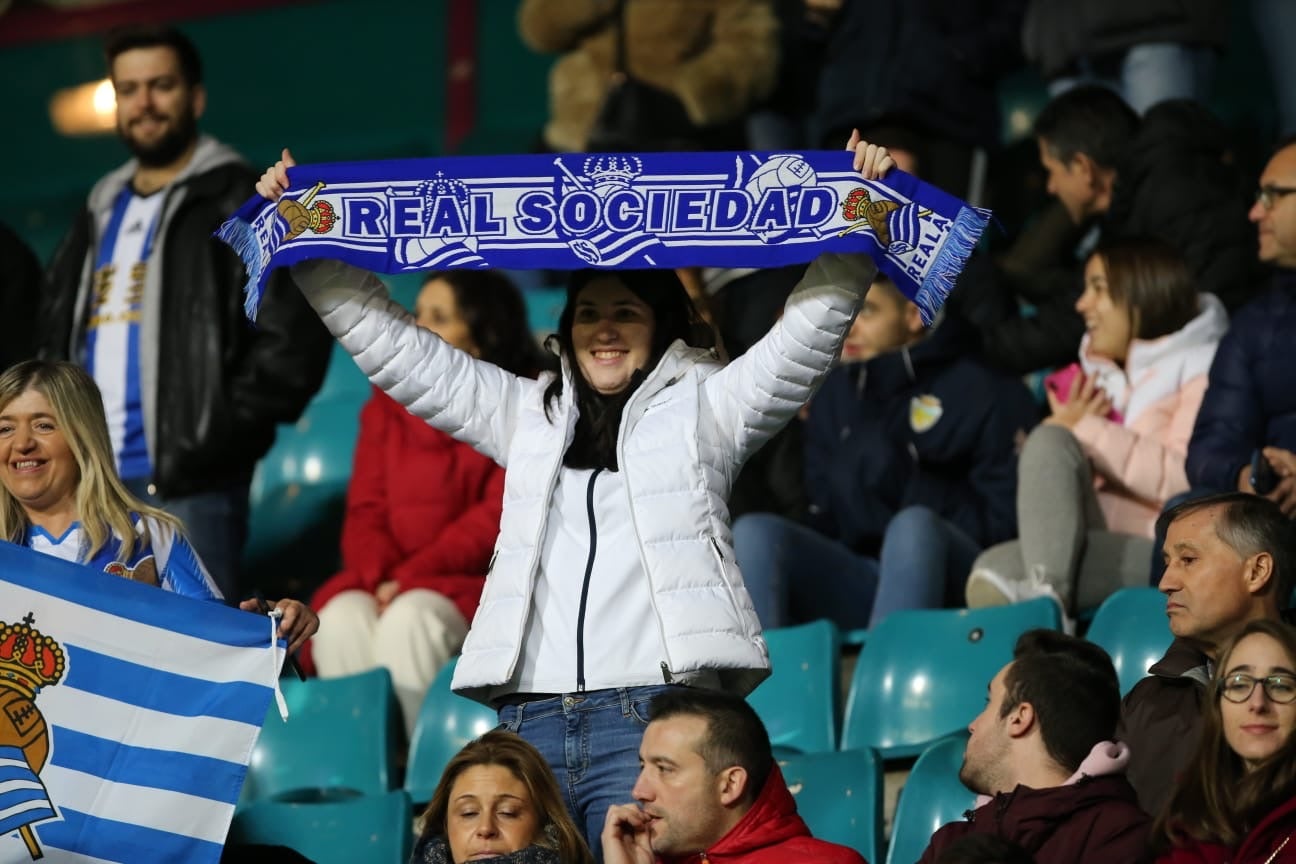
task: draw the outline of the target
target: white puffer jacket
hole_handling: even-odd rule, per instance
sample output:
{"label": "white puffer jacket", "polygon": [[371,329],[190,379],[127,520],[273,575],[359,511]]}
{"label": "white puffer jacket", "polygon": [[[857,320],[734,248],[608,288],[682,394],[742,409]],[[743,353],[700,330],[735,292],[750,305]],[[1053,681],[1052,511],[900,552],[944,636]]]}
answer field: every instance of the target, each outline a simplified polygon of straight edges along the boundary
{"label": "white puffer jacket", "polygon": [[[724,367],[710,353],[675,342],[624,408],[617,453],[629,499],[627,504],[665,648],[663,681],[686,680],[704,670],[718,671],[723,688],[744,695],[768,675],[768,656],[760,626],[734,560],[727,505],[731,484],[744,461],[776,433],[811,396],[832,364],[875,270],[869,259],[829,255],[812,264],[788,302],[782,320],[745,355]],[[492,566],[452,684],[457,692],[479,700],[510,680],[519,658],[553,491],[577,418],[569,367],[562,398],[546,420],[542,395],[552,376],[535,381],[514,376],[447,345],[389,299],[384,285],[373,275],[334,261],[312,261],[293,266],[295,280],[327,326],[373,383],[416,415],[507,467],[502,520]]]}

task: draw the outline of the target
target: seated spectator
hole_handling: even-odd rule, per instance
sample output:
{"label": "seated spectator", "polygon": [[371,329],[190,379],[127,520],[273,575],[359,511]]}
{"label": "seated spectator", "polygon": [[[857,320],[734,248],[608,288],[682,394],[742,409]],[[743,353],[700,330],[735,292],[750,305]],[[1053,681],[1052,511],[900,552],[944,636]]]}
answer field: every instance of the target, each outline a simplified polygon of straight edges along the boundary
{"label": "seated spectator", "polygon": [[972,723],[959,780],[981,796],[965,820],[944,825],[934,835],[919,864],[938,862],[955,841],[971,834],[993,834],[1022,846],[1041,864],[1090,864],[1094,862],[1137,862],[1143,860],[1150,818],[1137,805],[1135,792],[1122,773],[1129,758],[1129,747],[1113,742],[1120,710],[1119,682],[1110,658],[1099,646],[1055,631],[1039,629],[1025,632],[1017,641],[1013,659],[990,681],[986,708]]}
{"label": "seated spectator", "polygon": [[764,627],[777,627],[789,622],[828,618],[849,629],[872,626],[896,609],[938,607],[958,602],[967,573],[979,550],[1016,534],[1012,497],[1016,482],[1017,443],[1038,419],[1035,404],[1020,381],[994,373],[967,357],[965,333],[955,318],[927,331],[916,307],[885,277],[876,278],[844,344],[841,366],[833,370],[809,406],[805,446],[806,485],[811,507],[807,526],[766,512],[743,515],[735,524],[735,552]]}
{"label": "seated spectator", "polygon": [[569,817],[553,774],[535,747],[509,731],[495,729],[466,745],[448,764],[418,825],[419,838],[409,864],[457,864],[484,859],[501,864],[592,864],[593,859],[581,833]]}
{"label": "seated spectator", "polygon": [[852,849],[813,838],[796,810],[796,804],[773,757],[767,731],[753,709],[740,697],[696,688],[676,688],[654,697],[640,748],[641,772],[631,793],[637,803],[610,807],[601,838],[604,864],[653,864],[707,861],[735,864],[773,864],[777,862],[815,862],[819,864],[863,864],[863,858]]}
{"label": "seated spectator", "polygon": [[1291,526],[1273,503],[1252,495],[1237,492],[1182,503],[1160,517],[1165,526],[1165,569],[1159,588],[1167,597],[1168,624],[1175,639],[1166,654],[1125,697],[1118,738],[1129,745],[1133,756],[1127,773],[1145,811],[1159,813],[1192,755],[1199,738],[1207,683],[1225,645],[1254,620],[1278,620],[1291,589],[1296,560]]}
{"label": "seated spectator", "polygon": [[1221,656],[1211,682],[1199,747],[1165,812],[1158,818],[1156,835],[1166,852],[1157,860],[1165,864],[1220,862],[1282,864],[1296,861],[1296,731],[1296,632],[1289,626],[1269,619],[1250,622]]}
{"label": "seated spectator", "polygon": [[[0,539],[49,555],[196,599],[221,602],[222,595],[184,534],[183,525],[172,515],[139,501],[127,490],[117,473],[101,395],[93,378],[74,363],[30,360],[11,366],[0,378]],[[281,610],[280,634],[289,641],[289,650],[295,650],[319,627],[315,614],[300,601],[284,599],[272,605]],[[260,601],[250,598],[239,605],[246,611],[258,611]]]}
{"label": "seated spectator", "polygon": [[1049,379],[1047,388],[1052,415],[1026,440],[1019,469],[1017,516],[1020,539],[988,551],[977,560],[967,586],[968,606],[978,607],[1044,596],[1057,598],[1066,613],[1093,608],[1121,585],[1144,584],[1157,515],[1167,499],[1187,489],[1184,459],[1213,353],[1228,323],[1221,303],[1211,294],[1198,294],[1182,261],[1170,248],[1152,239],[1104,242],[1086,263],[1084,292],[1075,306],[1087,326],[1078,364]]}
{"label": "seated spectator", "polygon": [[[390,671],[407,729],[411,734],[427,689],[439,670],[459,651],[479,600],[499,528],[505,472],[494,461],[407,412],[403,407],[376,388],[363,410],[342,535],[343,570],[324,583],[311,600],[325,626],[312,643],[313,659],[321,677],[349,676],[381,665]],[[416,301],[416,321],[452,346],[515,374],[535,376],[543,361],[528,329],[523,297],[507,278],[495,272],[462,270],[428,277]]]}
{"label": "seated spectator", "polygon": [[[1250,235],[1242,221],[1247,206],[1225,129],[1203,106],[1189,101],[1168,101],[1155,106],[1141,119],[1115,93],[1101,86],[1078,87],[1052,100],[1040,113],[1034,127],[1042,164],[1048,175],[1048,192],[1061,201],[1074,224],[1088,229],[1079,249],[1054,249],[1050,254],[1037,248],[1030,257],[1031,262],[1055,260],[1063,263],[1032,272],[1003,272],[997,289],[1018,291],[1034,307],[1030,314],[1015,310],[999,322],[982,322],[983,351],[996,366],[1021,373],[1068,363],[1084,331],[1070,312],[1076,296],[1073,260],[1084,257],[1095,241],[1154,236],[1171,246],[1183,257],[1197,290],[1214,294],[1231,310],[1252,297]],[[1056,242],[1070,244],[1073,235],[1063,231]]]}
{"label": "seated spectator", "polygon": [[[549,118],[543,133],[543,146],[551,151],[741,149],[744,141],[743,114],[769,93],[775,81],[778,39],[773,0],[598,0],[523,0],[518,15],[520,38],[536,52],[562,54],[551,68]],[[625,124],[611,127],[598,123],[601,114],[608,118],[605,103],[623,78],[630,78],[635,89],[633,104],[621,104],[616,116]]]}
{"label": "seated spectator", "polygon": [[1272,288],[1239,311],[1222,340],[1209,373],[1209,383],[1187,453],[1187,478],[1194,489],[1221,492],[1235,489],[1252,494],[1251,465],[1253,454],[1259,449],[1278,475],[1277,484],[1264,495],[1277,503],[1288,517],[1296,516],[1296,387],[1292,387],[1287,348],[1296,336],[1296,194],[1296,139],[1279,146],[1261,174],[1257,196],[1249,217],[1259,230],[1258,260],[1275,268]]}

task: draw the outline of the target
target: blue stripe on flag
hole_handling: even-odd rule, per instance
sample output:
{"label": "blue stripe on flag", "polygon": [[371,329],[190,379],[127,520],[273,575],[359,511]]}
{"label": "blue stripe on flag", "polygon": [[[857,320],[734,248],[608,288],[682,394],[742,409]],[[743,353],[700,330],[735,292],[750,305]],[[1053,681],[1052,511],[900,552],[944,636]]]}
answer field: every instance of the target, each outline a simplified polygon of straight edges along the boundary
{"label": "blue stripe on flag", "polygon": [[[62,561],[0,540],[0,570],[5,581],[92,609],[105,610],[114,615],[143,624],[226,645],[242,647],[268,644],[269,630],[265,617],[207,601],[183,597],[123,578],[91,573],[83,566]],[[57,579],[57,587],[50,583]]]}
{"label": "blue stripe on flag", "polygon": [[62,819],[37,826],[36,833],[44,844],[70,852],[116,862],[184,862],[188,864],[214,864],[219,861],[222,850],[221,844],[156,829],[96,817],[62,807],[59,814]]}
{"label": "blue stripe on flag", "polygon": [[134,705],[179,716],[220,718],[259,726],[264,721],[267,687],[240,681],[217,683],[149,668],[72,645],[65,645],[68,658],[68,674],[63,686],[121,701],[127,698]]}
{"label": "blue stripe on flag", "polygon": [[53,737],[56,743],[51,761],[54,765],[96,775],[106,781],[177,792],[232,804],[236,804],[246,767],[242,764],[188,753],[134,746],[56,726]]}
{"label": "blue stripe on flag", "polygon": [[36,774],[31,770],[21,749],[10,745],[0,746],[0,759],[7,762],[0,769],[0,837],[33,822],[50,818],[55,815],[44,788]]}

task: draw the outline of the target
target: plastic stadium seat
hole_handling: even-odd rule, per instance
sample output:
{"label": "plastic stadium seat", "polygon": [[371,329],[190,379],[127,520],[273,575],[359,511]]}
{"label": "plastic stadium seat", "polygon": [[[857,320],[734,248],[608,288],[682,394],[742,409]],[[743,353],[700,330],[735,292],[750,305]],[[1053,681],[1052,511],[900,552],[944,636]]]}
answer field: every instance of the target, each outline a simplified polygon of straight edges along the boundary
{"label": "plastic stadium seat", "polygon": [[797,809],[815,837],[854,848],[870,862],[881,862],[883,776],[879,759],[870,749],[798,755],[779,760],[784,778],[797,803]]}
{"label": "plastic stadium seat", "polygon": [[1086,638],[1104,648],[1112,657],[1120,682],[1122,695],[1126,694],[1142,678],[1146,676],[1148,668],[1162,657],[1173,639],[1166,617],[1166,596],[1156,589],[1149,587],[1124,588],[1109,596],[1097,610],[1086,634]]}
{"label": "plastic stadium seat", "polygon": [[1051,599],[1040,598],[1023,603],[971,610],[907,610],[895,612],[871,630],[855,668],[845,716],[842,749],[876,748],[884,759],[919,755],[931,742],[962,729],[983,709],[989,680],[1011,659],[1014,645],[1020,633],[1033,628],[1057,628],[1060,624],[1060,608]]}
{"label": "plastic stadium seat", "polygon": [[976,796],[958,780],[968,736],[964,734],[949,737],[933,744],[918,759],[900,792],[891,833],[891,843],[886,860],[888,864],[913,864],[919,860],[935,831],[945,824],[962,819],[965,812],[973,808]]}
{"label": "plastic stadium seat", "polygon": [[807,624],[764,631],[774,673],[747,698],[768,729],[772,743],[779,754],[820,752],[836,750],[840,679],[839,666],[840,643],[836,627],[829,621],[821,620]]}
{"label": "plastic stadium seat", "polygon": [[287,846],[319,864],[406,864],[412,845],[411,820],[412,806],[408,796],[402,789],[386,793],[327,803],[298,803],[260,802],[237,813],[231,827],[230,842]]}
{"label": "plastic stadium seat", "polygon": [[405,788],[415,802],[429,802],[446,764],[465,744],[499,725],[497,712],[484,705],[454,694],[450,688],[457,657],[440,671],[430,687],[419,713],[410,745]]}
{"label": "plastic stadium seat", "polygon": [[399,724],[389,672],[380,668],[356,675],[305,681],[281,679],[280,684],[291,715],[285,724],[273,702],[251,757],[241,801],[244,805],[261,800],[314,802],[386,793],[391,787],[391,762],[396,742],[400,739]]}

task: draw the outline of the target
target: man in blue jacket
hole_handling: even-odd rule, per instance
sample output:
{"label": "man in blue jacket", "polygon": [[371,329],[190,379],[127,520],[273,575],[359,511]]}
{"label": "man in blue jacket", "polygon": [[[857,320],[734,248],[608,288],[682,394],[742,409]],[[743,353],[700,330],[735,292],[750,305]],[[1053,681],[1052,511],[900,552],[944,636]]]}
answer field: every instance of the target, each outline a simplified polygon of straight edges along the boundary
{"label": "man in blue jacket", "polygon": [[962,587],[974,558],[984,547],[1016,536],[1015,498],[1017,450],[1038,417],[1038,408],[1019,379],[996,373],[969,357],[972,337],[953,315],[928,332],[916,309],[884,275],[873,283],[843,348],[843,365],[832,371],[809,406],[805,437],[806,483],[810,509],[805,525],[769,513],[748,513],[734,523],[736,553],[757,611],[765,628],[824,616],[849,629],[871,626],[896,609],[943,607],[948,599],[962,604]]}
{"label": "man in blue jacket", "polygon": [[1252,484],[1252,460],[1257,450],[1276,474],[1276,484],[1263,495],[1278,504],[1285,516],[1296,517],[1296,391],[1291,378],[1291,344],[1296,335],[1296,138],[1280,145],[1261,174],[1256,200],[1248,215],[1258,230],[1258,258],[1275,268],[1272,288],[1239,310],[1219,345],[1209,376],[1209,385],[1197,417],[1187,456],[1186,471],[1193,490],[1258,492]]}

